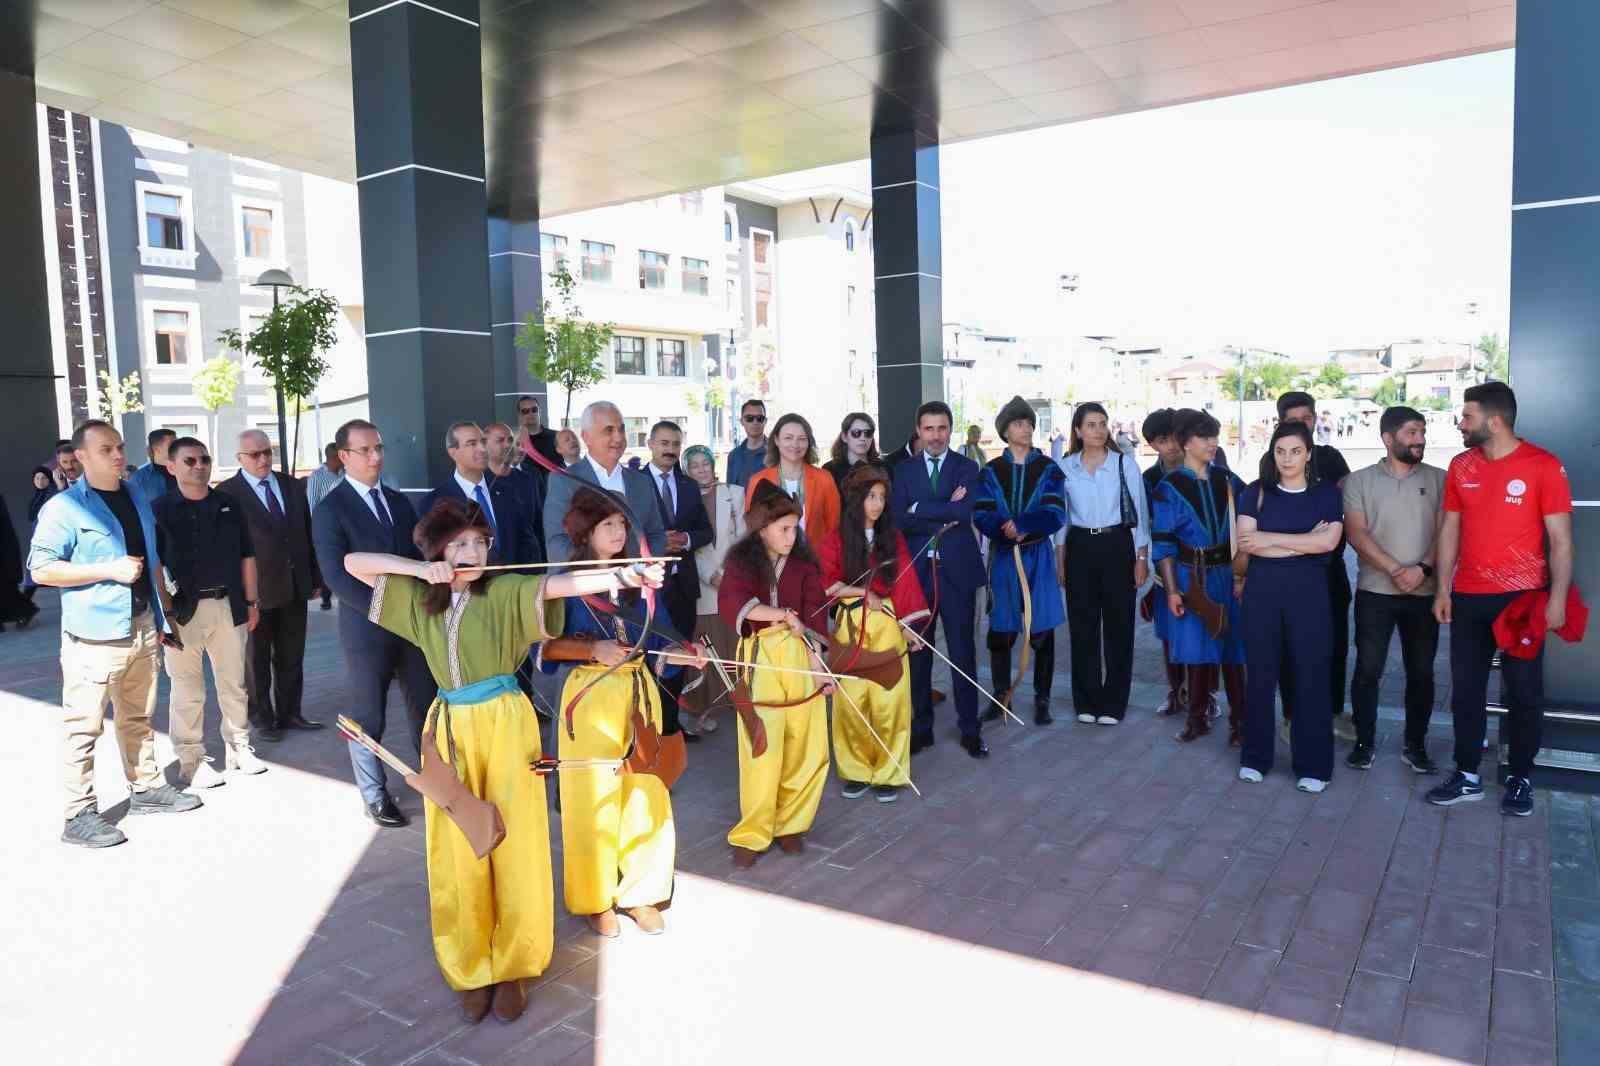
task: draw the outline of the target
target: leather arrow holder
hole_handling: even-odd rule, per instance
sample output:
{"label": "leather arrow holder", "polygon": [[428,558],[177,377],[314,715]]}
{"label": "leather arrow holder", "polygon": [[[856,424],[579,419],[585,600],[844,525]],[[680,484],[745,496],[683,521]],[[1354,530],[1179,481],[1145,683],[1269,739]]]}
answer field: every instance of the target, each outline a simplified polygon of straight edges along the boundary
{"label": "leather arrow holder", "polygon": [[433,730],[422,735],[421,752],[422,769],[418,774],[405,776],[407,784],[433,802],[462,831],[477,858],[483,859],[505,838],[506,829],[499,811],[493,804],[474,795],[458,777],[454,768],[445,762],[437,747]]}

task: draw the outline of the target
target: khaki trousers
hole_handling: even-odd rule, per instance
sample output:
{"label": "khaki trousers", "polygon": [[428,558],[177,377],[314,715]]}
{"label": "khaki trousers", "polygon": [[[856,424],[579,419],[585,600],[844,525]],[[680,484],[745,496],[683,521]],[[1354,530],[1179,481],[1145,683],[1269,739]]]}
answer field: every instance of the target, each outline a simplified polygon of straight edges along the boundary
{"label": "khaki trousers", "polygon": [[134,791],[143,791],[164,784],[155,756],[152,720],[157,696],[157,639],[152,614],[147,613],[134,620],[131,639],[110,643],[88,643],[63,632],[61,651],[63,678],[63,762],[67,820],[96,805],[94,790],[94,759],[96,743],[103,730],[105,705],[108,698],[113,708],[115,730],[126,777]]}
{"label": "khaki trousers", "polygon": [[171,682],[169,709],[169,732],[182,772],[190,774],[204,757],[203,725],[206,691],[203,657],[210,659],[222,715],[221,734],[227,749],[249,748],[248,702],[245,684],[247,627],[234,625],[228,599],[207,599],[199,601],[195,614],[187,624],[178,627],[184,650],[164,647],[166,670]]}

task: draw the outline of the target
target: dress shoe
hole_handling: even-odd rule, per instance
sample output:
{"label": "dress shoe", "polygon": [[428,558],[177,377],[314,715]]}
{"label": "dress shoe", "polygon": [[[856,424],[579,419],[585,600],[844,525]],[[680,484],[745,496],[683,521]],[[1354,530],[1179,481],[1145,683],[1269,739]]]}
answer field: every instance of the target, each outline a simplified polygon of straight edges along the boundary
{"label": "dress shoe", "polygon": [[591,930],[599,936],[609,939],[618,937],[620,933],[620,928],[614,909],[609,909],[605,911],[588,915],[586,919]]}
{"label": "dress shoe", "polygon": [[1034,720],[1035,724],[1041,726],[1052,724],[1054,721],[1047,704],[1040,704],[1035,707]]}
{"label": "dress shoe", "polygon": [[665,929],[664,919],[656,907],[647,905],[633,908],[627,908],[623,912],[634,921],[641,932],[652,936],[662,934]]}
{"label": "dress shoe", "polygon": [[910,754],[915,755],[933,746],[935,741],[933,734],[927,733],[925,734],[915,734],[911,737],[910,744]]}
{"label": "dress shoe", "polygon": [[368,818],[381,827],[388,828],[404,827],[409,824],[409,820],[399,809],[392,796],[385,793],[381,801],[366,806],[366,811]]}
{"label": "dress shoe", "polygon": [[284,728],[296,730],[310,731],[323,730],[326,724],[308,720],[296,714],[284,721]]}
{"label": "dress shoe", "polygon": [[252,730],[252,738],[265,742],[275,743],[280,742],[283,738],[283,733],[278,727],[263,727]]}
{"label": "dress shoe", "polygon": [[804,833],[797,833],[776,837],[777,842],[783,852],[791,854],[799,854],[805,852]]}
{"label": "dress shoe", "polygon": [[463,990],[459,992],[460,1002],[460,1012],[462,1020],[470,1024],[477,1024],[486,1016],[490,1009],[495,987],[491,985],[481,988]]}
{"label": "dress shoe", "polygon": [[733,865],[738,869],[750,869],[755,863],[761,853],[737,846],[732,846]]}
{"label": "dress shoe", "polygon": [[520,980],[509,980],[494,986],[493,997],[493,1011],[496,1019],[504,1023],[515,1022],[523,1013],[527,1004],[527,995]]}
{"label": "dress shoe", "polygon": [[989,756],[989,749],[980,736],[963,737],[960,743],[963,749],[974,759],[983,759]]}

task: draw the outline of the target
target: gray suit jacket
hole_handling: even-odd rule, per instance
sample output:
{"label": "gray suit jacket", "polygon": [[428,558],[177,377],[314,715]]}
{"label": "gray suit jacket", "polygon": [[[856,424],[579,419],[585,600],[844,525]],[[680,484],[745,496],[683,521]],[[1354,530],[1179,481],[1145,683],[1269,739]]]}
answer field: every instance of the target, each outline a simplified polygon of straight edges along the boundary
{"label": "gray suit jacket", "polygon": [[[660,555],[666,552],[666,531],[661,518],[655,488],[649,475],[641,470],[630,469],[624,465],[622,471],[626,492],[626,502],[644,524],[644,534],[649,554]],[[579,487],[567,478],[551,476],[548,482],[543,518],[547,556],[550,563],[564,562],[572,558],[573,546],[563,527],[563,520]],[[594,468],[586,457],[567,469],[566,473],[597,487]],[[630,558],[646,554],[639,549],[638,530],[631,529],[625,552]]]}

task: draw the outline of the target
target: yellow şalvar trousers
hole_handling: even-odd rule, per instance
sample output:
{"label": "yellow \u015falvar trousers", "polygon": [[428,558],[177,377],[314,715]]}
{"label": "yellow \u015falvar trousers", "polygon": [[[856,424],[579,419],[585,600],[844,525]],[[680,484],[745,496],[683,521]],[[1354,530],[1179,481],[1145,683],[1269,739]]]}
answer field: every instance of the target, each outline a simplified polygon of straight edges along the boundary
{"label": "yellow \u015falvar trousers", "polygon": [[[863,782],[875,786],[904,786],[909,782],[910,742],[912,712],[908,669],[903,671],[894,688],[887,690],[873,682],[853,677],[840,677],[841,693],[833,698],[832,734],[837,773],[842,780]],[[868,614],[865,649],[873,652],[896,651],[904,655],[906,648],[902,627],[893,619],[881,613]],[[853,646],[863,612],[855,607],[840,612],[839,639]],[[856,709],[862,712],[898,762],[898,769],[863,723]],[[848,607],[859,601],[855,598],[842,602]],[[853,698],[856,710],[849,704]]]}
{"label": "yellow \u015falvar trousers", "polygon": [[458,991],[541,975],[551,959],[554,937],[553,891],[545,787],[529,766],[542,755],[537,716],[522,693],[502,693],[483,703],[448,706],[448,735],[441,702],[432,710],[438,750],[449,763],[453,736],[455,770],[470,792],[496,806],[506,827],[506,837],[485,859],[478,859],[460,829],[430,801],[425,801],[426,851],[433,941],[440,970],[451,987]]}
{"label": "yellow \u015falvar trousers", "polygon": [[[822,798],[828,763],[826,701],[819,691],[815,698],[791,707],[755,707],[766,731],[768,749],[759,759],[751,757],[748,734],[741,719],[739,726],[740,820],[727,834],[730,845],[758,852],[767,850],[775,838],[809,831]],[[806,643],[783,626],[772,626],[740,641],[737,656],[740,661],[798,669],[812,669]],[[817,678],[756,668],[749,675],[752,698],[758,705],[764,702],[783,703],[819,689]]]}
{"label": "yellow \u015falvar trousers", "polygon": [[[671,898],[675,864],[675,832],[670,795],[663,781],[654,775],[621,773],[607,767],[559,771],[565,904],[570,912],[581,915],[597,914],[615,907],[655,906]],[[560,759],[622,759],[632,744],[631,712],[636,684],[645,697],[644,713],[659,730],[662,722],[658,691],[643,662],[624,665],[588,690],[576,708],[573,738],[566,735],[565,708],[574,695],[606,669],[598,664],[574,667],[563,686],[557,730]]]}

